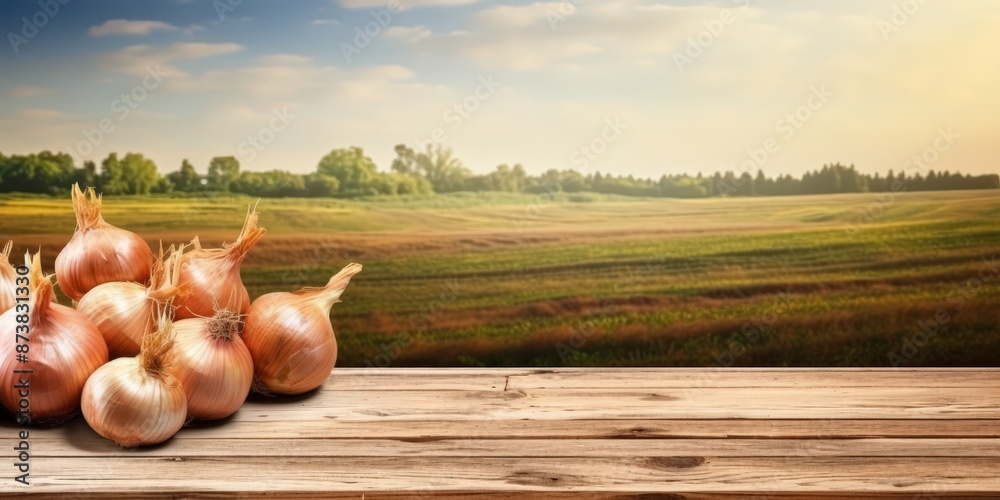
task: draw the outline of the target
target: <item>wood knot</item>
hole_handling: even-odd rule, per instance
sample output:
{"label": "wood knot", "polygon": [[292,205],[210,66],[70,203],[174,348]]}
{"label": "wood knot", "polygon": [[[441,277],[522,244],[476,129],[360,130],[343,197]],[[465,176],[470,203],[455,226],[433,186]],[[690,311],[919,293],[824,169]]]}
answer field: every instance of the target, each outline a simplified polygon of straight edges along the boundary
{"label": "wood knot", "polygon": [[651,457],[647,459],[647,464],[653,467],[660,468],[668,468],[672,469],[685,468],[693,468],[704,464],[706,458],[700,457]]}
{"label": "wood knot", "polygon": [[679,400],[680,398],[673,396],[657,394],[650,394],[641,398],[641,399],[645,401],[672,401]]}
{"label": "wood knot", "polygon": [[516,471],[511,474],[507,481],[512,484],[528,486],[556,486],[560,485],[561,477],[551,474],[547,474],[540,471]]}

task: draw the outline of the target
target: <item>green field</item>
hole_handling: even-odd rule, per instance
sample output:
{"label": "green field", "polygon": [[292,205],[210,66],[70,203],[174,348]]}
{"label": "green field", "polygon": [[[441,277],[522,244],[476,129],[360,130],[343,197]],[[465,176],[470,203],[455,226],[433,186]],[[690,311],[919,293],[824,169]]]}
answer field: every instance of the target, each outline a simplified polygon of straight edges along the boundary
{"label": "green field", "polygon": [[[491,193],[363,200],[261,199],[261,223],[270,232],[244,263],[243,276],[252,296],[322,283],[342,266],[354,260],[366,266],[332,313],[341,348],[339,366],[651,365],[664,366],[888,366],[1000,366],[1000,279],[992,257],[1000,247],[1000,191],[903,193],[881,201],[873,194],[684,200],[628,198],[586,194],[545,197]],[[105,199],[105,219],[140,234],[153,244],[183,242],[198,234],[203,243],[216,244],[235,238],[251,198],[114,197]],[[22,250],[41,246],[47,271],[75,226],[69,200],[8,195],[0,199],[0,233]],[[856,224],[863,213],[874,216]]]}

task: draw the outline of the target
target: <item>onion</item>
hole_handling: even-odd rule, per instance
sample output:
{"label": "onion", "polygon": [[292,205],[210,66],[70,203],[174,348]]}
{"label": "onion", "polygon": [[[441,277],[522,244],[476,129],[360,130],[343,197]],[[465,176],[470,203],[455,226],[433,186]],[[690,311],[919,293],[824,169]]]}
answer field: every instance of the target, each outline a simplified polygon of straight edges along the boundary
{"label": "onion", "polygon": [[[80,405],[81,392],[88,377],[109,359],[107,347],[99,331],[86,316],[68,307],[53,302],[53,286],[50,276],[42,276],[40,257],[36,252],[33,259],[26,254],[26,264],[30,268],[29,281],[30,299],[27,304],[21,303],[0,315],[0,391],[0,403],[10,411],[17,412],[21,398],[15,385],[25,378],[29,380],[29,409],[26,413],[30,421],[56,421],[76,413]],[[19,362],[16,355],[18,345],[27,345],[27,362]],[[31,370],[27,373],[15,373],[15,370]],[[18,334],[27,337],[27,341],[19,340]],[[22,327],[27,324],[27,334]]]}
{"label": "onion", "polygon": [[216,249],[202,249],[197,237],[192,242],[194,249],[182,256],[179,284],[190,288],[190,295],[175,299],[176,319],[213,316],[216,311],[223,310],[242,315],[246,313],[250,305],[249,295],[241,279],[240,266],[249,250],[262,238],[266,230],[258,227],[258,213],[253,209],[248,209],[243,229],[235,242]]}
{"label": "onion", "polygon": [[248,396],[253,378],[253,362],[249,351],[239,336],[240,317],[228,311],[221,311],[211,318],[196,318],[180,320],[173,324],[176,335],[171,363],[168,369],[181,383],[188,397],[188,416],[208,420],[225,418],[238,410]]}
{"label": "onion", "polygon": [[319,387],[329,375],[336,362],[337,344],[329,316],[331,308],[339,299],[352,277],[363,269],[361,265],[352,263],[331,278],[325,287],[315,288],[305,288],[296,292],[282,292],[265,294],[253,302],[246,319],[243,337],[254,361],[255,388],[258,392],[294,395],[306,392]]}
{"label": "onion", "polygon": [[56,258],[55,267],[59,285],[63,292],[73,300],[77,300],[97,285],[116,281],[146,283],[149,279],[153,256],[149,247],[143,239],[134,233],[113,226],[105,222],[100,212],[102,199],[91,188],[84,194],[77,183],[73,185],[72,198],[77,224],[73,237]]}
{"label": "onion", "polygon": [[87,381],[83,391],[81,408],[88,425],[99,434],[125,447],[157,444],[170,438],[184,425],[187,411],[187,399],[180,382],[166,370],[166,364],[173,341],[173,331],[169,315],[169,306],[159,306],[156,329],[143,337],[140,355],[134,357],[118,358],[99,368]]}
{"label": "onion", "polygon": [[78,302],[76,309],[91,319],[106,340],[111,358],[126,356],[136,356],[139,352],[143,336],[153,329],[155,313],[157,304],[167,302],[182,293],[183,289],[177,286],[181,249],[169,248],[169,255],[165,260],[162,248],[151,270],[151,282],[149,287],[135,282],[111,282],[98,285],[85,294]]}

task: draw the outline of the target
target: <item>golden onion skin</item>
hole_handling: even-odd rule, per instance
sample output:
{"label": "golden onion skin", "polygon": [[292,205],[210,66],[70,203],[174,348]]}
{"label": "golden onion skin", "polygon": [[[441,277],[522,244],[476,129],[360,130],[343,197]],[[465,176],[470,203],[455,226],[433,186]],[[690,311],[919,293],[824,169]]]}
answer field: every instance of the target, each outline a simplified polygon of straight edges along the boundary
{"label": "golden onion skin", "polygon": [[88,425],[100,435],[125,447],[158,444],[168,439],[178,432],[185,422],[187,413],[186,396],[180,382],[168,373],[150,374],[143,370],[136,357],[116,359],[99,368],[87,382],[82,395],[81,408]]}
{"label": "golden onion skin", "polygon": [[193,318],[173,322],[175,339],[168,371],[180,381],[188,397],[188,415],[205,420],[223,419],[236,412],[245,401],[250,391],[253,378],[253,362],[249,351],[236,330],[239,321],[234,321],[230,335],[218,336],[212,333],[212,318]]}
{"label": "golden onion skin", "polygon": [[254,375],[267,391],[279,394],[292,395],[304,393],[319,387],[326,379],[335,365],[337,356],[337,344],[334,331],[329,319],[329,309],[324,310],[322,305],[290,293],[280,292],[262,295],[251,306],[246,321],[243,338],[254,360]]}
{"label": "golden onion skin", "polygon": [[201,249],[192,251],[182,257],[179,282],[190,289],[191,293],[184,297],[179,297],[174,300],[176,319],[205,318],[213,316],[217,310],[228,311],[239,314],[246,314],[250,305],[249,295],[240,277],[240,262],[230,258],[228,253],[221,253],[216,249]]}
{"label": "golden onion skin", "polygon": [[[41,277],[39,260],[37,254],[32,270],[33,291],[29,302],[27,344],[29,348],[26,363],[19,362],[15,356],[18,333],[24,333],[18,327],[24,325],[17,317],[26,314],[13,308],[0,315],[0,352],[11,354],[0,356],[0,403],[11,412],[16,412],[21,398],[15,385],[21,377],[30,377],[29,414],[32,421],[58,420],[76,413],[80,406],[81,393],[89,376],[108,360],[108,349],[99,331],[86,316],[68,307],[52,302],[53,294],[51,281]],[[29,374],[14,374],[15,370],[32,370]]]}
{"label": "golden onion skin", "polygon": [[122,282],[113,282],[98,285],[85,294],[77,303],[76,310],[89,318],[101,333],[107,343],[110,359],[135,356],[139,353],[142,337],[154,327],[152,320],[155,304],[147,295],[147,288],[136,283]]}
{"label": "golden onion skin", "polygon": [[77,226],[71,239],[56,258],[55,267],[60,289],[73,300],[80,300],[86,292],[100,284],[117,281],[147,283],[150,277],[150,271],[154,258],[151,250],[146,242],[136,234],[106,223],[100,213],[101,201],[91,188],[84,195],[78,185],[74,185],[72,193],[74,210],[77,218]]}
{"label": "golden onion skin", "polygon": [[241,279],[240,266],[247,254],[267,232],[258,226],[259,215],[253,208],[249,208],[241,232],[235,242],[223,245],[224,248],[202,249],[197,237],[191,244],[194,249],[184,254],[181,260],[178,284],[190,292],[185,296],[179,296],[174,300],[176,320],[203,317],[212,317],[216,312],[223,311],[239,314],[246,314],[250,305],[249,295]]}
{"label": "golden onion skin", "polygon": [[289,395],[301,394],[319,387],[326,379],[335,365],[337,356],[337,342],[329,316],[331,308],[339,299],[352,277],[362,270],[362,266],[352,263],[331,278],[326,287],[302,289],[296,292],[280,292],[263,295],[253,302],[245,322],[243,338],[254,360],[254,374],[259,391]]}

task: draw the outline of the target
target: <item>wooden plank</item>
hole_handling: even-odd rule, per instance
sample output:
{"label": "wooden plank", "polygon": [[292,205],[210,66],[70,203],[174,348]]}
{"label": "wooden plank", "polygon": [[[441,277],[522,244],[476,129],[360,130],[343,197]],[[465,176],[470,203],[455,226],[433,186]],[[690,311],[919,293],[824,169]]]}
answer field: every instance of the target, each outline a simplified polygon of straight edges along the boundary
{"label": "wooden plank", "polygon": [[[210,438],[173,440],[161,446],[123,450],[114,443],[91,432],[75,436],[71,442],[61,438],[37,438],[30,440],[34,457],[214,457],[332,457],[508,457],[512,458],[581,457],[689,456],[744,457],[1000,457],[1000,439],[924,439],[917,441],[905,438],[863,439],[652,439],[648,440],[618,439],[532,439],[510,440],[448,439],[417,439],[405,440],[383,439],[302,438],[288,439],[259,438],[231,439]],[[12,449],[17,443],[16,439],[0,438],[0,449]]]}
{"label": "wooden plank", "polygon": [[422,390],[485,390],[502,388],[507,384],[509,389],[618,389],[731,387],[742,388],[775,387],[824,388],[847,387],[887,387],[996,388],[1000,375],[1000,369],[941,368],[931,369],[857,368],[837,369],[771,368],[610,368],[498,369],[435,368],[335,368],[326,386],[336,390],[382,390],[395,391]]}
{"label": "wooden plank", "polygon": [[1000,419],[1000,387],[989,389],[950,388],[946,390],[915,387],[849,387],[833,389],[787,388],[758,388],[751,390],[724,387],[694,390],[612,391],[571,391],[546,389],[495,391],[342,391],[327,389],[299,398],[275,398],[258,406],[246,406],[233,417],[234,422],[272,418],[295,421],[323,418],[343,420],[407,420],[548,419],[569,420],[592,419],[787,419],[815,418],[884,419]]}
{"label": "wooden plank", "polygon": [[[430,460],[419,457],[280,458],[231,457],[159,458],[38,458],[32,465],[38,472],[29,491],[35,494],[82,493],[112,497],[131,497],[138,493],[241,492],[342,492],[360,496],[374,492],[445,491],[501,492],[738,493],[752,494],[829,492],[913,494],[934,491],[1000,494],[1000,482],[996,458],[938,457],[933,458],[855,457],[726,458],[699,456],[643,456],[624,458],[493,458],[441,457]],[[11,496],[25,492],[6,490],[0,496]]]}
{"label": "wooden plank", "polygon": [[[81,498],[153,498],[164,494],[196,498],[220,498],[226,494],[315,498],[511,498],[689,498],[748,497],[812,498],[1000,496],[1000,369],[893,370],[731,369],[503,369],[336,369],[322,390],[292,398],[252,398],[232,419],[188,427],[162,446],[125,451],[94,434],[79,417],[61,428],[32,430],[32,487],[12,489],[0,483],[0,497],[72,493]],[[15,425],[0,422],[0,448],[12,449]]]}
{"label": "wooden plank", "polygon": [[[846,420],[834,419],[812,420],[725,419],[631,420],[515,420],[412,421],[398,420],[377,421],[377,416],[370,420],[346,421],[325,419],[287,421],[269,417],[235,423],[230,420],[197,424],[183,429],[171,440],[228,439],[250,439],[264,437],[274,439],[316,438],[422,440],[461,439],[484,439],[507,440],[532,439],[795,439],[811,438],[834,439],[854,438],[1000,438],[1000,422],[993,420]],[[32,437],[73,441],[92,432],[80,416],[58,428],[32,430]],[[0,436],[9,437],[16,434],[17,428],[9,421],[0,424]]]}
{"label": "wooden plank", "polygon": [[509,389],[568,389],[597,390],[601,389],[684,388],[698,389],[719,387],[752,388],[785,387],[796,388],[886,387],[977,388],[995,389],[1000,378],[1000,369],[942,369],[920,370],[890,369],[744,369],[740,368],[700,369],[661,369],[555,370],[550,371],[540,370],[528,375],[509,375]]}
{"label": "wooden plank", "polygon": [[[769,491],[763,492],[716,492],[708,493],[686,492],[682,494],[660,493],[586,492],[577,490],[560,492],[520,491],[462,491],[440,490],[427,491],[419,490],[392,491],[339,492],[298,490],[293,492],[283,490],[278,496],[273,492],[248,491],[239,493],[239,498],[292,498],[302,500],[348,499],[353,500],[419,500],[442,499],[502,500],[513,499],[570,500],[713,500],[717,499],[762,500],[776,499],[787,500],[814,500],[818,499],[873,500],[897,499],[920,500],[959,499],[997,499],[997,492],[951,492],[932,490],[891,493],[824,492],[794,493]],[[59,496],[63,498],[102,500],[106,498],[149,499],[169,498],[162,492],[119,492],[109,493],[88,491]],[[233,493],[202,491],[188,491],[181,498],[193,500],[216,500],[233,498]],[[51,498],[51,494],[46,493],[34,494],[29,493],[15,496],[18,498]],[[1,491],[0,498],[5,498]]]}

